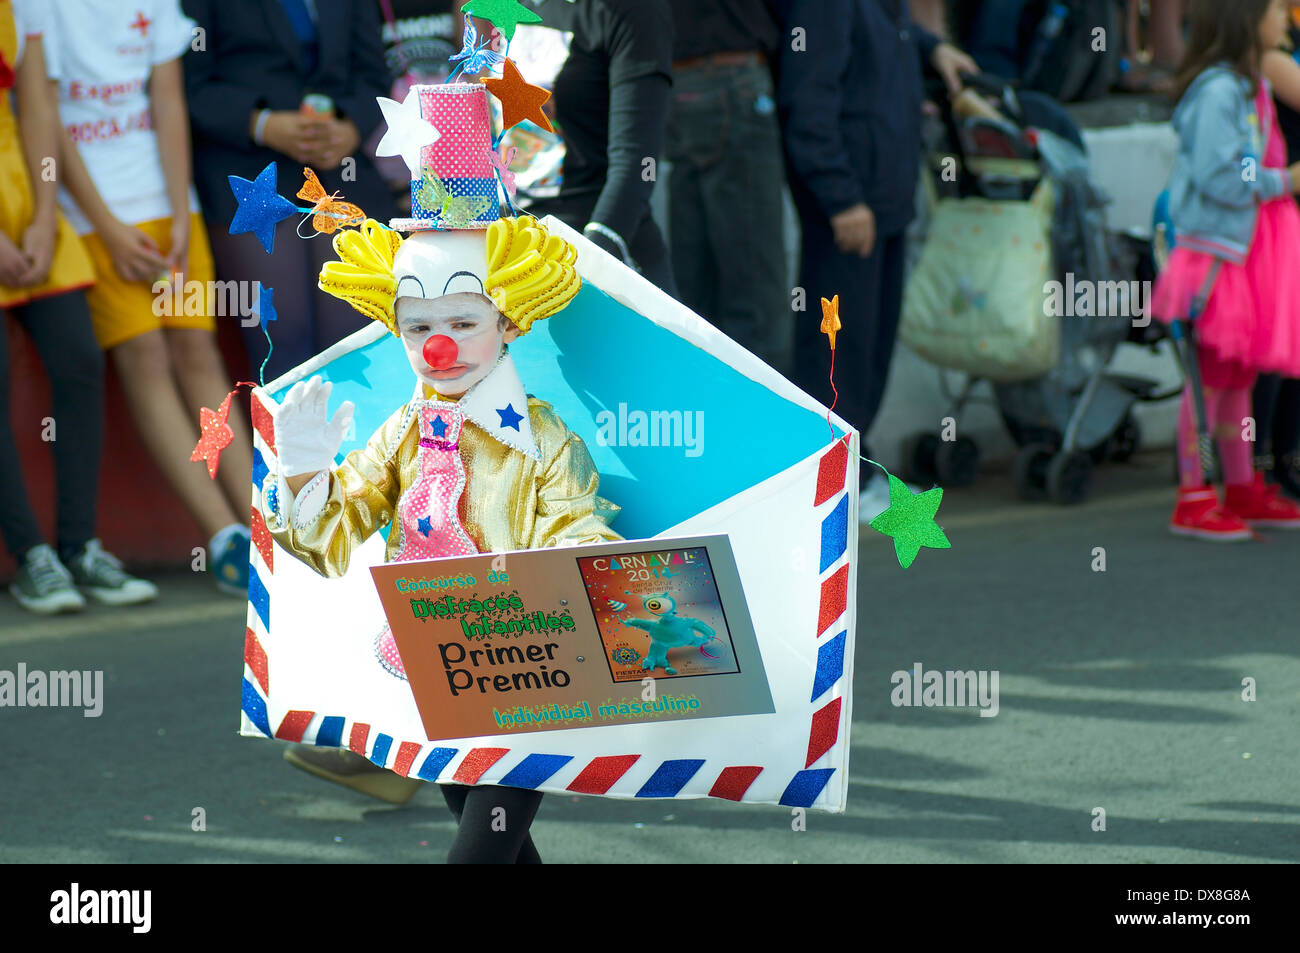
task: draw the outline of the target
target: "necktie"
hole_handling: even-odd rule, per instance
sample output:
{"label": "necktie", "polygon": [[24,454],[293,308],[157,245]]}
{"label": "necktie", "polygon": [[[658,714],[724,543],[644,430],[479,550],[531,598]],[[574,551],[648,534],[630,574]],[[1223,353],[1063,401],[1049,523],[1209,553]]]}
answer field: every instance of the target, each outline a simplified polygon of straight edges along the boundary
{"label": "necktie", "polygon": [[308,75],[315,71],[317,59],[318,31],[316,21],[304,0],[279,0],[289,19],[302,48],[306,62]]}
{"label": "necktie", "polygon": [[[458,505],[466,483],[466,473],[458,446],[465,419],[456,403],[432,401],[421,403],[417,411],[420,431],[416,482],[403,490],[397,508],[394,531],[401,531],[402,544],[393,561],[398,562],[478,553],[477,547],[460,523]],[[376,642],[376,653],[381,662],[392,674],[406,678],[390,627],[385,625]]]}

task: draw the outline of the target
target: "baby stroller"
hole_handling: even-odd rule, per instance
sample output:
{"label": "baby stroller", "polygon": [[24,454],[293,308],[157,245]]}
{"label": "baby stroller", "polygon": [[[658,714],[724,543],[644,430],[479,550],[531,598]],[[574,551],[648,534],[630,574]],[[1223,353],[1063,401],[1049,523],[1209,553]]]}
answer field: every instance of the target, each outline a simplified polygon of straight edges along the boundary
{"label": "baby stroller", "polygon": [[[1019,317],[942,307],[946,291],[934,292],[926,283],[955,283],[959,294],[977,305],[985,298],[984,288],[961,286],[984,281],[990,297],[1005,292],[1009,269],[1028,270],[999,261],[1013,252],[992,233],[985,247],[936,248],[935,218],[920,261],[909,282],[900,337],[930,363],[969,375],[963,391],[952,400],[955,421],[981,380],[991,382],[1001,419],[1019,449],[1012,475],[1021,497],[1073,505],[1088,497],[1095,463],[1126,460],[1137,451],[1141,437],[1131,411],[1138,401],[1166,400],[1177,392],[1156,393],[1157,381],[1113,373],[1108,368],[1120,344],[1134,340],[1154,346],[1156,340],[1138,282],[1121,280],[1117,253],[1106,230],[1105,199],[1090,180],[1086,149],[1076,125],[1059,105],[1041,94],[1019,93],[994,76],[966,76],[967,86],[993,97],[971,115],[945,114],[947,140],[931,151],[932,187],[953,221],[968,213],[989,222],[1030,202],[1040,204],[1043,235],[1036,273],[1015,291]],[[904,464],[913,482],[961,486],[975,481],[979,450],[970,437],[947,438],[930,433],[913,435],[904,446]],[[993,260],[991,266],[972,265],[968,280],[962,251]],[[1075,288],[1092,289],[1088,311],[1075,308]],[[1050,313],[1048,285],[1059,282],[1055,302],[1065,313]],[[1009,241],[1023,247],[1021,235],[1011,234]],[[995,338],[989,327],[1006,331]]]}

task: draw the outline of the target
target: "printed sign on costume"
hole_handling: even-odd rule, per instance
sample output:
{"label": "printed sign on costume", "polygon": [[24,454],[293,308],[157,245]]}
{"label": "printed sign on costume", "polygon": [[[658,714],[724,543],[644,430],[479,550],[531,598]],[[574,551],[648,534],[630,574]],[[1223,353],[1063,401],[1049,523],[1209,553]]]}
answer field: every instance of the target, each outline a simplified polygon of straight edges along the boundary
{"label": "printed sign on costume", "polygon": [[[648,553],[644,543],[621,543],[511,553],[505,561],[510,571],[492,569],[495,557],[475,557],[373,567],[372,573],[429,739],[451,739],[504,731],[519,732],[635,724],[773,712],[772,699],[735,565],[725,536],[693,540],[668,540]],[[607,597],[609,580],[636,573],[652,560],[661,573],[656,591],[629,604]],[[695,615],[709,616],[716,628]]]}

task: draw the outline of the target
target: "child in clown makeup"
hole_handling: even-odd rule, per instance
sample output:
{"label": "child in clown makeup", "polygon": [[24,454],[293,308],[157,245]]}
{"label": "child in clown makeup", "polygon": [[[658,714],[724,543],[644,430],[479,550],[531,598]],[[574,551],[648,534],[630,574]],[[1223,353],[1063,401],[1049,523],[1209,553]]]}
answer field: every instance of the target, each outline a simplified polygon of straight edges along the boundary
{"label": "child in clown makeup", "polygon": [[412,368],[420,379],[444,397],[459,397],[490,372],[503,351],[503,344],[509,344],[518,337],[519,331],[483,294],[455,293],[432,299],[399,296],[396,306],[398,330]]}
{"label": "child in clown makeup", "polygon": [[[265,481],[261,509],[278,545],[322,575],[335,578],[347,572],[354,549],[391,520],[384,560],[390,562],[618,540],[608,523],[618,509],[598,495],[599,477],[586,448],[544,401],[526,395],[507,347],[535,323],[561,310],[579,289],[574,249],[529,217],[499,220],[484,231],[422,232],[404,240],[373,221],[334,239],[341,261],[327,264],[321,275],[321,289],[347,300],[400,338],[416,380],[413,395],[361,447],[333,465],[352,417],[353,405],[345,401],[329,416],[330,384],[315,377],[292,386],[274,417],[278,472]],[[510,816],[532,818],[541,794],[516,789],[443,785],[444,797],[461,824],[450,860],[538,861],[526,824],[508,837],[491,830],[492,808],[505,806]],[[285,757],[304,770],[395,803],[404,803],[423,782],[403,778],[347,751],[296,745]],[[388,625],[378,626],[373,638],[379,663],[396,678],[406,677]]]}

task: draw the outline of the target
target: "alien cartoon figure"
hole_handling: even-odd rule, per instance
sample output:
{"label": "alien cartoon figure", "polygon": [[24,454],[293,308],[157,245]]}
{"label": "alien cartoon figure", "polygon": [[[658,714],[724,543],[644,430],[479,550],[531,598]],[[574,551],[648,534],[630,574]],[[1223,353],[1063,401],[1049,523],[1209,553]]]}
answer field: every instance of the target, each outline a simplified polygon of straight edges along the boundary
{"label": "alien cartoon figure", "polygon": [[668,662],[667,656],[670,649],[682,646],[702,646],[717,638],[715,631],[700,619],[677,615],[675,601],[668,593],[646,596],[642,601],[643,607],[658,618],[650,620],[619,615],[620,621],[625,625],[646,631],[652,641],[642,666],[643,670],[650,670],[662,666],[670,676],[678,673]]}

